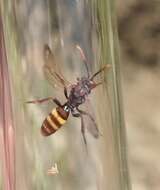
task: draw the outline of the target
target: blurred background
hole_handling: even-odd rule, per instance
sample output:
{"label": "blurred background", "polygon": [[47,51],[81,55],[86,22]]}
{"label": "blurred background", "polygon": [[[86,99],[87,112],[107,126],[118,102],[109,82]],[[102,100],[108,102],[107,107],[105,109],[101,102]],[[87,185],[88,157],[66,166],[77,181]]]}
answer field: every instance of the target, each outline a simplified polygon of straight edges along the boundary
{"label": "blurred background", "polygon": [[159,51],[160,43],[160,1],[154,0],[151,1],[147,0],[117,0],[118,27],[120,43],[121,65],[121,70],[123,93],[123,98],[125,114],[125,118],[127,133],[129,164],[132,187],[137,190],[159,190],[160,170],[159,162],[160,154],[159,146],[160,142],[160,114],[159,110],[160,104],[160,91],[159,87],[160,77],[160,55]]}
{"label": "blurred background", "polygon": [[[87,9],[87,1],[61,0],[54,7],[55,1],[31,0],[17,0],[14,9],[14,23],[16,23],[16,32],[20,37],[18,51],[21,55],[21,57],[14,54],[15,60],[20,60],[21,64],[16,66],[12,65],[10,67],[13,77],[12,85],[14,96],[13,104],[16,121],[16,134],[19,138],[16,139],[16,148],[17,161],[16,172],[17,176],[21,174],[20,181],[17,181],[17,189],[23,186],[23,190],[36,188],[41,189],[52,189],[52,183],[59,190],[65,186],[65,190],[70,190],[79,184],[79,189],[82,189],[82,182],[85,189],[95,190],[96,186],[100,188],[99,184],[103,175],[101,163],[105,163],[107,157],[109,164],[105,166],[109,172],[113,169],[113,173],[107,174],[114,181],[113,176],[117,166],[113,167],[116,155],[114,148],[114,143],[112,137],[106,136],[107,141],[98,143],[89,137],[90,155],[89,159],[84,152],[83,143],[79,134],[81,129],[71,127],[80,123],[72,120],[68,122],[68,130],[62,129],[62,132],[57,134],[54,138],[46,140],[37,133],[37,128],[41,126],[42,121],[47,112],[52,109],[53,105],[49,104],[40,107],[35,105],[27,107],[23,104],[25,100],[48,96],[53,92],[51,88],[44,78],[42,69],[43,65],[42,49],[44,43],[49,42],[53,49],[56,49],[59,43],[63,48],[65,45],[65,51],[61,51],[63,60],[68,60],[70,65],[61,64],[65,71],[66,76],[73,80],[79,75],[79,69],[84,74],[84,68],[80,69],[81,61],[77,54],[73,54],[73,47],[70,47],[70,42],[80,43],[87,55],[89,60],[94,62],[99,59],[97,51],[97,30],[93,28],[93,23],[97,26],[98,21],[94,14],[94,9]],[[127,150],[130,178],[133,190],[159,190],[160,170],[159,164],[160,152],[159,147],[160,139],[159,118],[160,96],[159,84],[160,78],[159,56],[160,36],[160,2],[157,0],[116,0],[116,4],[118,32],[120,43],[120,64],[123,102],[124,106],[125,122],[127,134]],[[54,164],[55,160],[63,171],[57,178],[46,178],[46,170]],[[101,127],[105,122],[103,115],[103,119],[96,113],[98,121]],[[92,109],[102,112],[100,102],[95,102],[97,107]],[[109,186],[109,177],[103,185],[104,190],[107,184],[108,189],[115,189]],[[77,74],[73,77],[67,70],[67,66]],[[102,97],[104,92],[101,88],[100,92],[92,97]],[[93,71],[97,69],[96,62],[89,68]],[[109,145],[107,152],[102,155],[106,145]],[[59,96],[59,91],[54,91],[54,96]],[[105,102],[108,106],[109,101],[107,96]],[[72,178],[72,183],[68,185],[68,181]],[[63,41],[58,37],[63,35]],[[110,119],[110,110],[106,110],[108,113]],[[97,154],[97,149],[102,157]],[[28,127],[28,123],[34,128]],[[29,174],[33,168],[32,175]],[[5,5],[10,8],[10,4]],[[61,27],[61,33],[58,32]],[[54,39],[51,34],[54,33]],[[83,32],[79,31],[83,28]],[[9,54],[13,54],[12,50]]]}

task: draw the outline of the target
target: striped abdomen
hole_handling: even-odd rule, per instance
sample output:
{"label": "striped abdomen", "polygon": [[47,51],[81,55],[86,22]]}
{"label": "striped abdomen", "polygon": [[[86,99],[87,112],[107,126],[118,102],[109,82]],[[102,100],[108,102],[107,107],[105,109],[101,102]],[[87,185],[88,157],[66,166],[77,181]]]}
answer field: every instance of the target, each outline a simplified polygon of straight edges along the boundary
{"label": "striped abdomen", "polygon": [[60,128],[61,128],[62,125],[64,125],[69,115],[69,112],[66,112],[63,108],[59,107],[56,107],[58,108],[53,109],[51,113],[47,116],[42,125],[41,130],[41,131],[44,136],[48,136],[54,133]]}

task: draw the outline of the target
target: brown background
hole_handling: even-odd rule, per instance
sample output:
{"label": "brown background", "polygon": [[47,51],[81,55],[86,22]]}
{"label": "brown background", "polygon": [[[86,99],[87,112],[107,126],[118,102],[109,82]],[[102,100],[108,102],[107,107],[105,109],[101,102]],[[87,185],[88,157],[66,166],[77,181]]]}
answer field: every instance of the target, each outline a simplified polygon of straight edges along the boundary
{"label": "brown background", "polygon": [[159,65],[160,61],[159,57],[160,37],[160,1],[136,0],[125,0],[127,1],[118,0],[117,3],[118,21],[121,55],[121,62],[122,80],[125,114],[128,142],[129,164],[132,187],[136,190],[159,190],[160,172],[160,166],[159,162],[160,154],[159,146],[160,142],[160,87],[160,69]]}

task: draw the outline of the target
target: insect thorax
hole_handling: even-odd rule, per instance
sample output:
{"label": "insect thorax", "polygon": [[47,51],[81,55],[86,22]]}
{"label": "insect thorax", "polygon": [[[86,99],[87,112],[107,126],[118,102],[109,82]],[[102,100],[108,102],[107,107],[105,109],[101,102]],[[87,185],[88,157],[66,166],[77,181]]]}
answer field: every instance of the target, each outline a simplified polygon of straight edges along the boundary
{"label": "insect thorax", "polygon": [[85,102],[87,96],[90,94],[91,90],[88,84],[89,82],[89,80],[85,80],[81,79],[82,80],[79,80],[77,84],[71,89],[68,102],[70,107],[72,108],[77,107]]}

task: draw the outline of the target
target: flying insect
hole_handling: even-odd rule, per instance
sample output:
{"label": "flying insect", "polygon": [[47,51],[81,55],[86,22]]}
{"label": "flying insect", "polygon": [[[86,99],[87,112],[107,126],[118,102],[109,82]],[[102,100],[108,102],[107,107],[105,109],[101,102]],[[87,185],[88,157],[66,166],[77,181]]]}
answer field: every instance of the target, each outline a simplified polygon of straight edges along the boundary
{"label": "flying insect", "polygon": [[86,116],[92,123],[91,129],[87,128],[90,133],[91,133],[93,137],[98,138],[99,136],[99,132],[95,119],[91,114],[86,111],[80,109],[79,106],[86,103],[86,100],[89,95],[92,91],[94,89],[98,86],[102,84],[104,82],[100,82],[96,83],[94,80],[96,76],[106,69],[110,67],[110,65],[106,65],[100,69],[92,75],[90,75],[89,69],[88,62],[85,55],[83,51],[79,45],[76,46],[77,50],[79,51],[83,62],[85,66],[87,75],[77,79],[76,83],[71,83],[67,81],[61,72],[60,68],[59,63],[55,56],[48,45],[46,44],[44,47],[43,53],[44,59],[44,71],[45,77],[50,81],[54,83],[52,83],[55,87],[55,84],[63,88],[64,94],[66,98],[66,102],[62,104],[61,101],[56,98],[50,97],[42,99],[30,101],[26,102],[29,103],[42,103],[51,100],[57,105],[57,107],[53,109],[45,119],[42,124],[41,129],[41,131],[44,136],[48,136],[52,134],[53,134],[65,124],[70,114],[70,112],[73,117],[80,118],[81,120],[81,131],[83,138],[85,144],[87,144],[85,133],[86,125],[85,127],[84,116]]}

